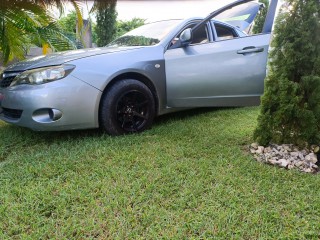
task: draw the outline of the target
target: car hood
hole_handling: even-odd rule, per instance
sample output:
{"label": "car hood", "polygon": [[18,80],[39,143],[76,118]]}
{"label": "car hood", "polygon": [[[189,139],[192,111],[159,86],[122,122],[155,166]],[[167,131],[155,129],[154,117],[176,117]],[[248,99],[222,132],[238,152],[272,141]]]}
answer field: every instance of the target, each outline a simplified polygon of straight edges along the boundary
{"label": "car hood", "polygon": [[95,55],[99,55],[127,51],[142,48],[144,48],[140,46],[136,47],[111,47],[95,48],[75,50],[56,53],[51,54],[43,56],[40,56],[16,63],[8,67],[5,71],[16,72],[37,68],[49,66],[58,65],[74,60],[82,58],[90,57]]}

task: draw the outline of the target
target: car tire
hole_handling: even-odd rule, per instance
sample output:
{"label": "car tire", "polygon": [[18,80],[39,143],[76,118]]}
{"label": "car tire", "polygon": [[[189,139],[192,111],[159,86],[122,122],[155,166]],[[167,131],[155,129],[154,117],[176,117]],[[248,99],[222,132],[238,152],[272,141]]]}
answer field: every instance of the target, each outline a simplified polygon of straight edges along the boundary
{"label": "car tire", "polygon": [[104,93],[101,100],[99,112],[99,125],[102,130],[113,136],[141,132],[151,127],[151,125],[155,116],[155,103],[153,95],[149,88],[143,83],[133,79],[125,79],[127,80],[122,80],[115,83]]}

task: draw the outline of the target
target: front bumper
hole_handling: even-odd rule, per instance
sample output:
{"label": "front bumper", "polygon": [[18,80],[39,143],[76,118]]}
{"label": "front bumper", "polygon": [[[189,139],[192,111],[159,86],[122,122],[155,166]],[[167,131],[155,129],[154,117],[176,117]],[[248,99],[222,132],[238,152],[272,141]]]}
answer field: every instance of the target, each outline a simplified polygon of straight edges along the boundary
{"label": "front bumper", "polygon": [[86,83],[70,75],[65,78],[49,83],[38,85],[21,85],[13,87],[4,88],[0,88],[0,119],[6,122],[17,125],[40,131],[53,131],[79,129],[92,128],[96,128],[99,126],[98,119],[99,104],[102,92]]}

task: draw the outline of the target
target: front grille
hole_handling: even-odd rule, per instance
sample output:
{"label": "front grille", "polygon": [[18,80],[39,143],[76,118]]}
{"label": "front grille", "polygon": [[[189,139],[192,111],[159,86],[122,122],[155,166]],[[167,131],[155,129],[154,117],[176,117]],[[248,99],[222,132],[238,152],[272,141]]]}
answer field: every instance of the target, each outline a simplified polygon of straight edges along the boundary
{"label": "front grille", "polygon": [[15,71],[10,72],[12,71],[8,71],[3,73],[0,75],[0,88],[6,88],[10,86],[16,76],[21,73],[21,71],[13,72]]}
{"label": "front grille", "polygon": [[20,119],[20,118],[22,114],[23,110],[13,109],[6,108],[2,108],[3,112],[2,112],[6,118],[15,120]]}
{"label": "front grille", "polygon": [[8,76],[10,77],[6,77],[0,81],[0,88],[6,88],[10,86],[15,77],[16,76]]}

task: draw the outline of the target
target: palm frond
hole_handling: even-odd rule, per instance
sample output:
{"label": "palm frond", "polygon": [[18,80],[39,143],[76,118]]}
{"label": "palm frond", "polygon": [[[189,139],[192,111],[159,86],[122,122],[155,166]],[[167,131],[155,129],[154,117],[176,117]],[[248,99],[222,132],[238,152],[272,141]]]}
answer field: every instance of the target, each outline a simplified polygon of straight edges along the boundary
{"label": "palm frond", "polygon": [[77,1],[71,0],[70,2],[73,6],[75,10],[78,22],[78,26],[79,30],[83,27],[83,19],[81,10],[79,1]]}
{"label": "palm frond", "polygon": [[53,50],[60,51],[74,49],[76,49],[76,46],[72,40],[70,39],[63,33],[55,22],[53,22],[48,25],[44,27],[37,28],[37,33],[34,37],[38,37],[42,44],[47,43],[48,43]]}
{"label": "palm frond", "polygon": [[[58,25],[54,23],[52,17],[42,5],[31,2],[24,8],[24,4],[19,1],[14,0],[17,4],[10,8],[5,9],[0,7],[0,50],[2,53],[3,62],[6,63],[14,58],[23,59],[24,57],[27,46],[32,43],[37,45],[41,45],[47,42],[53,50],[59,50],[74,49],[75,45],[68,37],[64,35]],[[2,2],[7,0],[0,0]]]}

